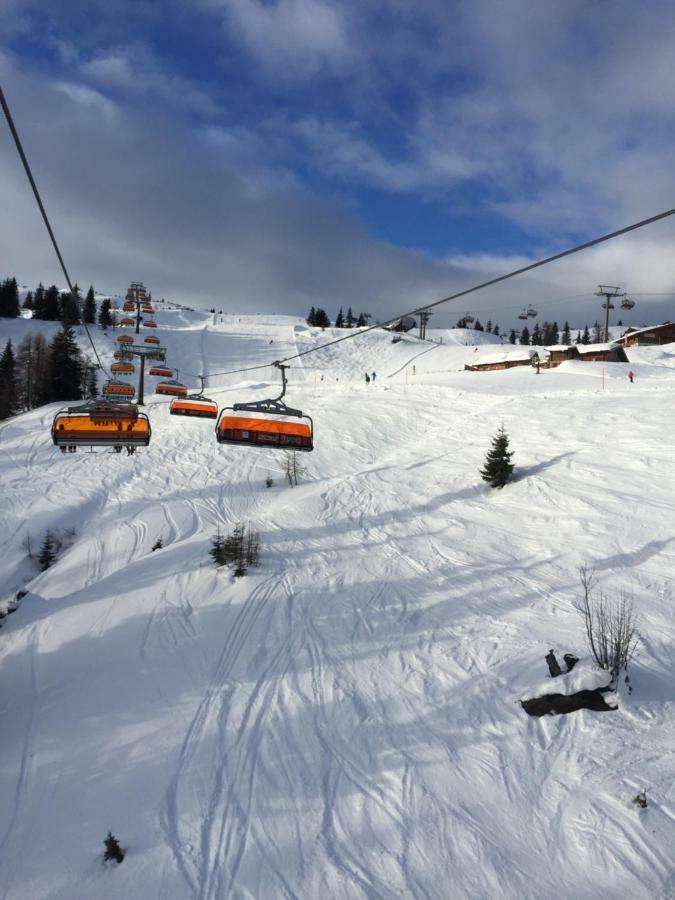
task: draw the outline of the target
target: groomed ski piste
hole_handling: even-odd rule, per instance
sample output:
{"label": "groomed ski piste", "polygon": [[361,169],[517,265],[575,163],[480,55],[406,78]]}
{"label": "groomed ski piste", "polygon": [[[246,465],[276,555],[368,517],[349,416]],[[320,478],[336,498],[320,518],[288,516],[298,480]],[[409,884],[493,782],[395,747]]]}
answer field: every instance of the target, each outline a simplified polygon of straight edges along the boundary
{"label": "groomed ski piste", "polygon": [[[20,589],[28,592],[0,629],[1,722],[0,797],[0,897],[9,900],[329,898],[654,898],[675,896],[675,672],[674,667],[675,475],[672,416],[675,393],[675,346],[629,349],[630,364],[569,362],[552,371],[463,372],[464,364],[494,350],[495,337],[468,332],[430,332],[442,345],[376,330],[291,363],[286,401],[314,417],[316,450],[301,457],[306,470],[297,488],[285,484],[279,451],[217,445],[212,421],[169,417],[169,399],[145,393],[153,442],[133,456],[111,452],[59,454],[49,432],[58,403],[18,416],[0,425],[0,598],[5,607]],[[582,564],[594,565],[603,593],[633,596],[642,636],[628,686],[621,680],[617,710],[530,719],[519,704],[547,683],[544,655],[552,648],[590,659],[577,609]],[[185,373],[218,372],[272,362],[345,333],[308,328],[300,319],[161,309],[156,317],[168,364],[191,389],[200,383]],[[211,538],[247,522],[261,533],[261,564],[237,580],[210,560]],[[205,392],[222,406],[278,394],[279,374],[270,369],[208,380]],[[478,475],[491,439],[503,422],[514,451],[515,479],[502,490],[491,490]],[[27,537],[35,553],[48,527],[69,539],[55,564],[42,574],[27,554]],[[50,324],[4,319],[0,335],[17,343],[30,328],[49,334]],[[103,840],[110,829],[128,853],[120,866],[102,863]],[[106,364],[111,361],[115,335],[94,330]],[[631,800],[645,788],[649,807],[637,809]]]}

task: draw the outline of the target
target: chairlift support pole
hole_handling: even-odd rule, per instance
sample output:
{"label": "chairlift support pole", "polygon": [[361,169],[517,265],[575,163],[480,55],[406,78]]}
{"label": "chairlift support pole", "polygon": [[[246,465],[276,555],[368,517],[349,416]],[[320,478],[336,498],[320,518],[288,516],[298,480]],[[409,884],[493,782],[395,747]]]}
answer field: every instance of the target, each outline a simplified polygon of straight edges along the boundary
{"label": "chairlift support pole", "polygon": [[605,311],[604,341],[609,342],[609,309],[615,308],[610,299],[626,295],[622,293],[620,287],[600,284],[598,286],[599,290],[595,292],[595,296],[601,296],[605,298],[602,307]]}
{"label": "chairlift support pole", "polygon": [[420,324],[420,333],[419,335],[421,340],[426,340],[426,330],[429,319],[432,314],[429,310],[425,309],[419,310]]}

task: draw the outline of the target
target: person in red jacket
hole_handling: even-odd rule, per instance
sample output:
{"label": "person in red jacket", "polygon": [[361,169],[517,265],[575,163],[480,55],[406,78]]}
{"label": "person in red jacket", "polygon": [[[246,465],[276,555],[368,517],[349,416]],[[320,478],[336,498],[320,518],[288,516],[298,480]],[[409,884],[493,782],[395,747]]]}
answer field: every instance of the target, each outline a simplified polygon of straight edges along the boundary
{"label": "person in red jacket", "polygon": [[631,384],[634,380],[634,374],[632,370],[629,370],[628,375],[629,376],[627,376]]}

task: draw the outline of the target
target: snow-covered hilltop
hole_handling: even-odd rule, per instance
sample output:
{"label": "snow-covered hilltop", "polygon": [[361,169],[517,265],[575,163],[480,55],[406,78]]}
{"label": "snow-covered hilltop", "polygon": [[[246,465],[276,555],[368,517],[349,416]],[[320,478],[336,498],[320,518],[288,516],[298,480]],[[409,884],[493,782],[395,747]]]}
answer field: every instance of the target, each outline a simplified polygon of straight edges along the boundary
{"label": "snow-covered hilltop", "polygon": [[[481,346],[464,346],[467,334],[429,331],[434,343],[377,330],[292,362],[286,400],[315,419],[315,449],[296,488],[285,483],[278,451],[217,445],[212,421],[169,417],[168,399],[145,393],[153,442],[133,456],[81,452],[62,456],[50,442],[50,424],[59,405],[39,408],[0,425],[0,609],[24,590],[28,592],[0,629],[2,764],[0,768],[0,896],[13,900],[127,898],[497,898],[650,898],[675,896],[675,796],[671,785],[675,739],[673,647],[675,472],[670,412],[675,398],[675,346],[628,348],[629,364],[570,361],[537,375],[529,368],[480,373],[463,371],[465,364],[499,349],[494,335],[475,334]],[[643,640],[615,712],[529,718],[518,701],[546,677],[544,657],[551,647],[589,660],[581,618],[574,607],[583,562],[596,567],[600,590],[633,595]],[[215,315],[158,307],[156,320],[168,363],[192,389],[200,387],[196,376],[270,363],[345,334],[314,329],[291,317]],[[240,522],[253,525],[261,537],[261,565],[237,580],[208,557],[212,537]],[[270,369],[211,378],[205,387],[220,406],[278,394],[279,374]],[[478,475],[492,437],[503,422],[514,451],[515,479],[500,492],[489,489]],[[32,558],[49,528],[64,542],[55,563],[43,573]],[[120,867],[102,865],[103,840],[110,829],[128,853]],[[17,340],[46,323],[2,319],[0,338]],[[95,331],[104,362],[111,362],[116,336]],[[649,806],[638,811],[631,800],[645,788]]]}

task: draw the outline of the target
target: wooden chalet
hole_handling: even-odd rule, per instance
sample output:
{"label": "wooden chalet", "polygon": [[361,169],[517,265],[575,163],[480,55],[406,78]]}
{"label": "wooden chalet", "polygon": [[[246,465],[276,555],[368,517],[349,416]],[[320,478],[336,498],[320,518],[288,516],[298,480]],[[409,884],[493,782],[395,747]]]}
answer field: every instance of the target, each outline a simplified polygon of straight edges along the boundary
{"label": "wooden chalet", "polygon": [[617,341],[623,346],[660,345],[675,342],[675,323],[671,322],[667,322],[660,325],[646,327],[638,329],[629,327]]}
{"label": "wooden chalet", "polygon": [[531,366],[536,365],[539,360],[539,354],[537,350],[533,348],[522,347],[522,350],[514,350],[509,352],[493,353],[481,355],[473,365],[465,364],[464,371],[489,371],[505,369],[522,366]]}
{"label": "wooden chalet", "polygon": [[577,359],[579,355],[576,345],[553,345],[544,348],[545,353],[544,360],[544,366],[551,368],[556,367],[566,360],[573,359]]}
{"label": "wooden chalet", "polygon": [[573,359],[583,361],[629,362],[624,350],[616,341],[611,343],[593,344],[553,345],[545,348],[544,366],[552,369],[567,360]]}
{"label": "wooden chalet", "polygon": [[615,342],[610,343],[592,344],[582,344],[576,345],[580,360],[595,362],[599,361],[610,362],[628,362],[628,359],[623,348]]}

